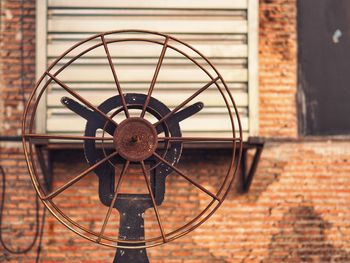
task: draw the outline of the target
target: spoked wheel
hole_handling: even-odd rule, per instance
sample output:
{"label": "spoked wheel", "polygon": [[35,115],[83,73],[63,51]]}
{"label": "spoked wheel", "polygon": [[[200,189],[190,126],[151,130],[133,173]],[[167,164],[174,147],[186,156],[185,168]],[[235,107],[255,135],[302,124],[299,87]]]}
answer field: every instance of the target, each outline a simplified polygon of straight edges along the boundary
{"label": "spoked wheel", "polygon": [[[75,45],[54,61],[44,73],[34,88],[26,107],[23,119],[23,143],[25,155],[33,184],[41,200],[53,215],[68,228],[84,238],[106,246],[137,249],[160,245],[176,239],[194,230],[212,216],[225,199],[233,182],[241,154],[242,146],[242,131],[237,109],[231,94],[223,78],[206,57],[189,45],[171,36],[154,32],[133,30],[102,33],[89,38]],[[43,141],[50,143],[57,142],[83,142],[85,157],[89,167],[74,176],[70,180],[49,192],[43,185],[36,164],[36,154],[34,145]],[[99,231],[94,231],[70,218],[56,203],[55,199],[92,172],[98,177],[98,194],[100,202],[108,208]],[[179,165],[184,145],[195,143],[227,143],[232,150],[230,161],[224,174],[214,184],[218,187],[214,188],[199,183],[194,175],[184,171]],[[159,55],[147,91],[143,93],[123,89],[123,83],[118,74],[118,62],[113,55],[111,46],[128,43],[158,47]],[[98,49],[104,50],[104,59],[114,82],[115,94],[97,103],[85,98],[80,91],[71,87],[65,80],[65,73],[78,61]],[[167,194],[166,183],[168,176],[177,176],[210,199],[205,207],[194,216],[175,229],[169,230],[164,227],[164,220],[159,210]],[[168,70],[162,65],[168,51],[195,67],[203,76],[202,85],[197,87],[193,93],[176,105],[167,106],[156,94],[158,80],[163,71]],[[40,105],[44,104],[51,85],[65,92],[67,96],[60,96],[60,102],[69,113],[79,116],[85,123],[84,134],[58,134],[53,132],[35,133]],[[182,122],[191,122],[206,106],[206,102],[197,100],[209,89],[222,99],[226,108],[227,121],[230,125],[231,135],[218,137],[207,135],[203,136],[182,131]],[[122,184],[128,180],[128,171],[131,165],[139,165],[148,194],[122,193]],[[159,230],[159,235],[150,237],[144,236],[144,229],[139,229],[137,233],[128,231],[130,221],[136,220],[140,226],[144,222],[140,216],[148,209],[153,210]],[[106,229],[113,209],[118,209],[120,216],[119,237],[106,235]],[[179,79],[187,77],[182,74]],[[81,78],[85,77],[82,71]],[[96,96],[99,91],[97,86]]]}

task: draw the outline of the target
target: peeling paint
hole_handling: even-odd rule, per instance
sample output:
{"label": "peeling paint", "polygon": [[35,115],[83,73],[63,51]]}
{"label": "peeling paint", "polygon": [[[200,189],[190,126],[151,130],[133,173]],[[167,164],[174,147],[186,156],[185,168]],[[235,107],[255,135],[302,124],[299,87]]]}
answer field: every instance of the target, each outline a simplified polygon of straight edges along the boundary
{"label": "peeling paint", "polygon": [[342,38],[342,33],[340,29],[337,29],[334,33],[332,37],[333,43],[339,43],[341,36]]}

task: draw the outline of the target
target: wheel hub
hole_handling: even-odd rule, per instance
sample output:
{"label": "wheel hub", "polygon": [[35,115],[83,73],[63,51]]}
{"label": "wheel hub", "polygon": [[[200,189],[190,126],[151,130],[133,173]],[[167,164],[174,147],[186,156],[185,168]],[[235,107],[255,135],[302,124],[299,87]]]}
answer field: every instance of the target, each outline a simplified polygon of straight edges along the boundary
{"label": "wheel hub", "polygon": [[114,145],[120,156],[127,160],[131,161],[136,162],[142,161],[148,158],[153,154],[157,147],[157,132],[154,126],[148,121],[142,118],[133,117],[125,120],[119,124],[114,133]]}

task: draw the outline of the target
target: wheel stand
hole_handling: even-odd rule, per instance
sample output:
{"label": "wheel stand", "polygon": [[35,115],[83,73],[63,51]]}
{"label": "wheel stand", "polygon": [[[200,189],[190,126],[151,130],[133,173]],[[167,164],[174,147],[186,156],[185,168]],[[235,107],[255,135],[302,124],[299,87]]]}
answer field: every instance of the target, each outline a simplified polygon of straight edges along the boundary
{"label": "wheel stand", "polygon": [[[144,217],[146,210],[153,207],[153,203],[149,194],[119,194],[115,207],[118,211],[120,215],[119,233],[118,240],[141,240],[145,238]],[[117,248],[113,263],[128,263],[132,262],[137,263],[149,263],[146,248],[135,249]],[[150,175],[152,192],[154,193],[154,199],[157,206],[160,206],[164,199],[165,189],[165,178],[161,176],[161,170],[155,168]],[[118,242],[118,245],[127,247],[133,244],[128,243]],[[146,244],[138,243],[138,246],[142,246]]]}
{"label": "wheel stand", "polygon": [[[119,235],[118,239],[137,240],[143,239],[145,235],[144,224],[144,214],[147,209],[152,207],[152,202],[148,195],[134,194],[121,194],[118,199],[117,206],[120,216]],[[115,257],[112,263],[127,263],[131,262],[144,263],[148,263],[149,261],[146,250],[145,248],[139,249],[130,249],[118,248],[116,252]],[[126,243],[119,242],[118,245],[123,246],[127,246],[130,244]],[[144,244],[140,244],[141,246]]]}
{"label": "wheel stand", "polygon": [[[122,160],[114,159],[112,163],[124,163],[126,166],[125,159],[129,163],[141,163],[149,194],[128,194],[118,193],[115,201],[110,198],[116,195],[115,184],[115,168],[112,164],[107,162],[94,170],[99,179],[99,197],[101,202],[108,207],[117,209],[120,215],[118,246],[133,247],[132,249],[118,248],[113,262],[124,263],[134,262],[137,263],[149,263],[148,256],[145,248],[135,249],[135,243],[125,242],[119,240],[134,241],[145,240],[144,219],[144,214],[147,209],[154,208],[164,241],[165,237],[158,215],[157,207],[161,205],[164,199],[166,177],[173,172],[167,165],[163,163],[156,165],[156,159],[152,157],[148,159],[149,150],[145,151],[143,148],[143,144],[138,142],[138,134],[141,133],[142,138],[151,138],[164,131],[168,135],[181,137],[181,132],[179,122],[183,119],[196,113],[202,108],[202,104],[196,104],[178,113],[164,125],[159,125],[155,130],[151,124],[137,118],[130,118],[124,122],[120,123],[117,131],[116,127],[104,126],[104,122],[98,115],[87,111],[73,100],[64,97],[61,102],[68,108],[79,115],[85,118],[87,122],[85,133],[86,136],[96,136],[96,132],[98,128],[102,128],[112,135],[114,135],[114,142],[119,155],[123,158]],[[85,141],[84,146],[85,156],[89,164],[93,164],[102,158],[101,152],[93,141]],[[164,104],[151,97],[149,103],[149,110],[155,117],[160,119],[171,111]],[[182,150],[182,142],[176,142],[167,150],[166,159],[169,163],[176,164],[180,158]],[[120,96],[116,96],[109,99],[100,105],[100,109],[105,113],[122,106]],[[131,107],[140,108],[145,103],[147,96],[140,94],[126,94],[125,99],[128,104],[135,104]],[[155,166],[150,171],[149,179],[147,178],[145,165],[150,167]],[[137,242],[137,246],[142,247],[145,243]],[[150,139],[151,146],[157,144]],[[122,171],[119,180],[123,174],[126,171]],[[160,151],[159,155],[164,155]],[[123,170],[127,169],[125,165]]]}

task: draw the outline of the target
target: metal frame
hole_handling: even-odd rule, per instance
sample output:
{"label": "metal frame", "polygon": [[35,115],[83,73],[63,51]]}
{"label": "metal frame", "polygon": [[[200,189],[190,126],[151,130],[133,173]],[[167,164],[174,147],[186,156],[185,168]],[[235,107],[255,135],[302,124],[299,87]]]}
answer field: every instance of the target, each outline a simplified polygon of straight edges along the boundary
{"label": "metal frame", "polygon": [[[47,0],[37,0],[36,3],[36,50],[35,54],[36,56],[35,60],[36,66],[36,70],[35,77],[36,75],[36,80],[40,79],[42,72],[46,71],[47,65],[47,22],[48,24],[47,15]],[[45,95],[40,106],[39,107],[39,111],[43,113],[36,119],[36,128],[37,132],[46,132],[46,97]],[[42,52],[43,48],[46,51]]]}
{"label": "metal frame", "polygon": [[[238,167],[234,162],[240,163],[243,142],[242,135],[242,129],[237,109],[232,96],[221,75],[205,56],[189,45],[173,37],[156,32],[140,30],[122,30],[98,34],[80,42],[68,50],[51,64],[41,77],[31,95],[25,109],[22,130],[24,151],[31,178],[38,195],[50,212],[62,223],[68,228],[79,235],[91,241],[104,245],[113,247],[138,249],[160,245],[178,238],[194,230],[206,221],[219,207],[225,199],[234,180]],[[56,138],[74,140],[103,140],[103,137],[70,136],[33,133],[35,117],[42,98],[49,84],[54,81],[74,97],[108,122],[113,123],[117,128],[118,124],[114,120],[70,88],[56,76],[77,59],[86,53],[100,46],[104,46],[107,58],[111,63],[111,57],[108,51],[108,44],[123,41],[144,41],[163,46],[150,88],[147,97],[145,104],[149,102],[152,92],[166,48],[171,48],[184,56],[204,71],[211,80],[205,85],[157,122],[152,125],[156,126],[169,118],[194,98],[214,84],[224,99],[230,119],[232,130],[232,138],[213,137],[209,138],[192,137],[186,138],[174,138],[174,142],[180,140],[184,143],[191,143],[200,141],[223,142],[229,143],[232,148],[232,155],[231,162],[224,180],[217,193],[212,193],[192,180],[179,169],[154,152],[153,156],[195,186],[213,198],[205,209],[189,222],[174,231],[167,233],[163,228],[159,217],[157,216],[158,222],[162,235],[158,237],[149,239],[132,241],[128,240],[121,240],[104,236],[102,231],[97,233],[85,228],[72,220],[55,205],[53,198],[81,179],[100,165],[119,153],[115,151],[96,163],[53,192],[49,193],[40,185],[34,154],[34,139],[51,139]],[[59,61],[75,48],[92,40],[97,41],[99,38],[100,42],[86,49],[66,63],[54,73],[49,73]],[[167,44],[170,40],[185,46],[198,54],[214,71],[217,76],[212,76],[206,69],[193,58],[174,46]],[[165,38],[164,42],[141,38],[128,38],[106,41],[104,37],[116,34],[131,33],[129,32],[153,35]],[[112,62],[110,65],[119,95],[124,96],[120,88],[120,84],[117,77]],[[157,207],[145,173],[143,161],[141,161],[146,183],[157,215]],[[158,137],[159,140],[172,141],[172,137]],[[128,109],[124,101],[123,109],[128,118]],[[236,131],[234,121],[234,115],[237,123],[238,137],[236,137]],[[148,105],[144,105],[140,118],[143,118],[144,110]],[[133,246],[125,246],[119,244],[133,244]],[[44,87],[40,86],[42,82],[45,82]],[[231,106],[234,111],[232,114]],[[26,125],[29,120],[29,126]]]}
{"label": "metal frame", "polygon": [[35,146],[38,159],[39,163],[43,176],[44,183],[47,190],[50,191],[52,190],[53,174],[53,168],[52,164],[53,164],[52,156],[52,152],[48,150],[47,149],[44,145],[37,145]]}
{"label": "metal frame", "polygon": [[249,117],[249,136],[258,136],[259,132],[259,90],[258,67],[258,54],[259,24],[259,20],[258,16],[259,12],[259,4],[258,0],[248,0],[248,95],[249,103],[248,101]]}
{"label": "metal frame", "polygon": [[[258,166],[260,159],[264,146],[265,141],[261,139],[256,137],[254,138],[249,138],[247,143],[244,143],[242,154],[242,156],[240,166],[240,170],[237,185],[237,191],[239,194],[243,194],[248,193]],[[248,167],[248,151],[251,150],[255,150],[249,169]]]}

